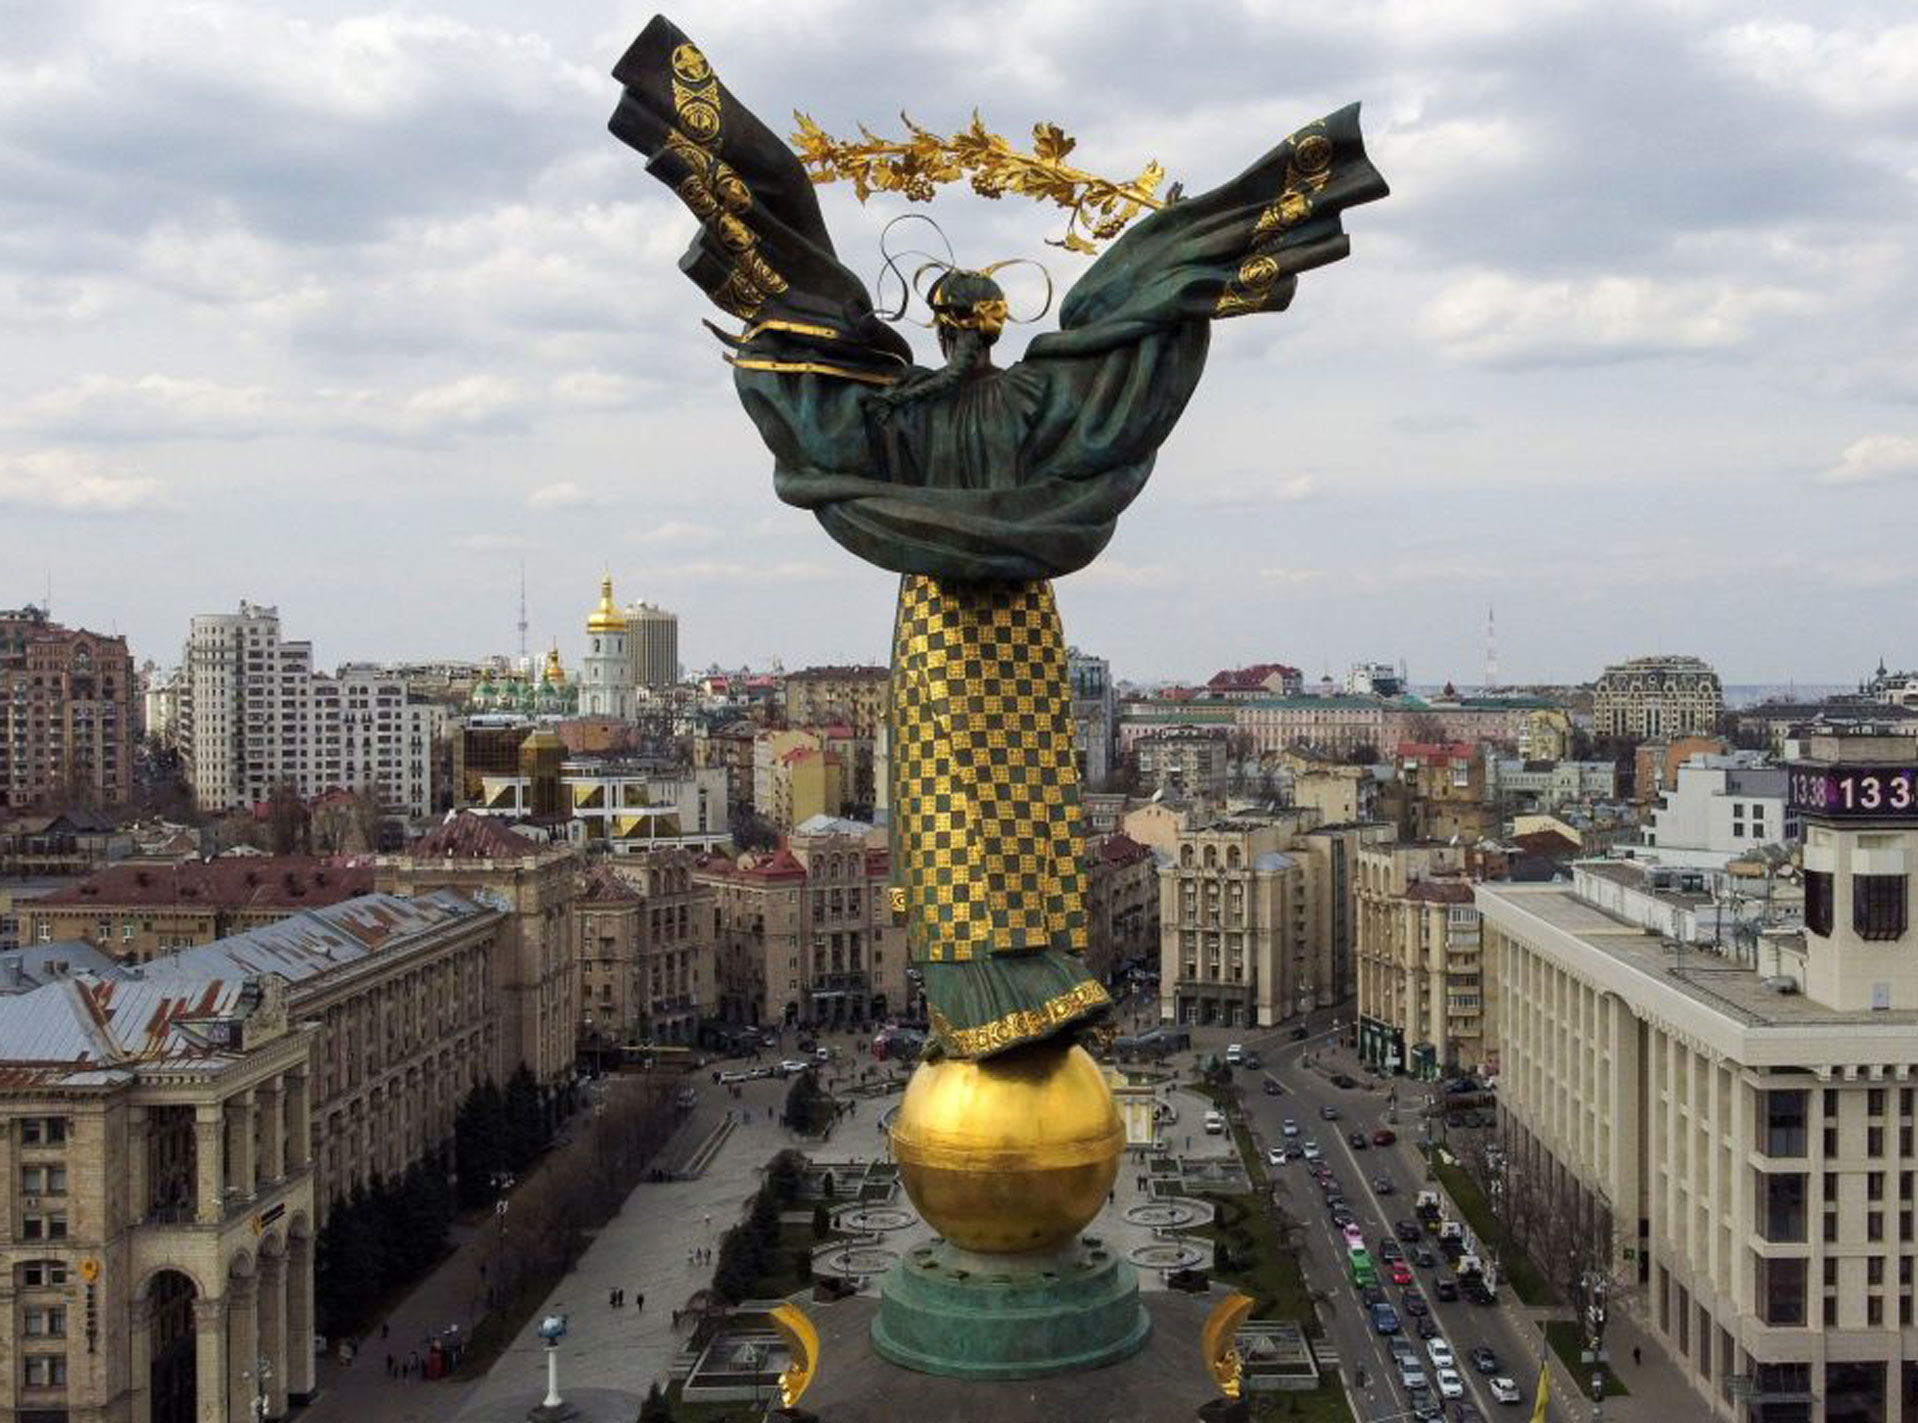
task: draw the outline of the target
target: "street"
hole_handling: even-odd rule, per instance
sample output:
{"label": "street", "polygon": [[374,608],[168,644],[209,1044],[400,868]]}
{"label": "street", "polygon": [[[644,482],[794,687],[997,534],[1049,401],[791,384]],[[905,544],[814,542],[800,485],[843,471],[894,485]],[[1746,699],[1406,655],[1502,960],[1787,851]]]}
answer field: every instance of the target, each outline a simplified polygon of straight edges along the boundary
{"label": "street", "polygon": [[[1299,1142],[1316,1141],[1361,1226],[1376,1262],[1379,1242],[1393,1237],[1395,1222],[1414,1220],[1416,1192],[1428,1186],[1424,1161],[1418,1156],[1416,1108],[1425,1095],[1424,1086],[1401,1080],[1404,1108],[1396,1123],[1388,1122],[1388,1088],[1355,1073],[1359,1085],[1346,1090],[1330,1082],[1329,1071],[1304,1065],[1305,1054],[1323,1050],[1330,1034],[1293,1042],[1288,1031],[1240,1030],[1233,1038],[1263,1057],[1266,1067],[1237,1073],[1249,1127],[1261,1155],[1281,1140],[1284,1119],[1296,1121]],[[1414,1284],[1403,1289],[1389,1285],[1389,1266],[1379,1261],[1384,1293],[1400,1314],[1405,1338],[1417,1347],[1429,1381],[1434,1372],[1402,1301],[1413,1291],[1424,1297],[1442,1337],[1452,1345],[1467,1394],[1487,1418],[1529,1418],[1544,1345],[1542,1333],[1519,1313],[1509,1287],[1501,1285],[1496,1307],[1437,1300],[1432,1285],[1452,1272],[1429,1233],[1419,1242],[1438,1256],[1436,1268],[1414,1269]],[[1410,1402],[1389,1351],[1390,1340],[1375,1333],[1347,1270],[1347,1249],[1305,1161],[1291,1160],[1269,1170],[1284,1208],[1301,1223],[1305,1271],[1314,1290],[1329,1300],[1322,1318],[1344,1368],[1362,1423],[1408,1416]],[[1489,1347],[1520,1390],[1522,1403],[1498,1405],[1468,1355],[1477,1346]],[[1346,1134],[1362,1128],[1366,1136],[1387,1125],[1400,1136],[1395,1145],[1356,1150]],[[1584,1409],[1555,1389],[1547,1411],[1550,1419],[1580,1423]],[[1267,1095],[1261,1081],[1268,1073],[1282,1085],[1283,1095]],[[1390,1180],[1392,1193],[1380,1196],[1373,1179]],[[1330,1106],[1340,1113],[1337,1121],[1322,1120],[1320,1109]],[[1367,1382],[1357,1387],[1361,1367]]]}

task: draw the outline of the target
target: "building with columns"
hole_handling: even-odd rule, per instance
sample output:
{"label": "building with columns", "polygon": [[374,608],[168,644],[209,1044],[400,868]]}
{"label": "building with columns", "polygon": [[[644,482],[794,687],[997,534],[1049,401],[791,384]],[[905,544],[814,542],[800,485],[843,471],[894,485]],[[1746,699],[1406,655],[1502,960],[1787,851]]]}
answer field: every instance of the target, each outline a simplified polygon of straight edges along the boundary
{"label": "building with columns", "polygon": [[1918,1420],[1918,1350],[1912,1277],[1918,1254],[1918,1072],[1918,960],[1913,957],[1913,868],[1918,865],[1918,756],[1905,736],[1815,736],[1790,772],[1788,805],[1805,823],[1804,928],[1777,927],[1719,948],[1691,945],[1606,909],[1596,867],[1577,866],[1573,886],[1480,885],[1488,971],[1499,977],[1500,1122],[1513,1195],[1567,1201],[1599,1234],[1626,1300],[1696,1392],[1665,1407],[1749,1423],[1808,1423],[1814,1419]]}
{"label": "building with columns", "polygon": [[492,1071],[501,1082],[523,1063],[544,1087],[568,1083],[574,1075],[579,992],[572,907],[584,861],[578,849],[533,841],[486,816],[465,812],[452,816],[400,854],[378,858],[375,881],[382,893],[425,897],[446,889],[506,916],[497,937],[488,1004],[499,1020],[498,1059]]}
{"label": "building with columns", "polygon": [[636,677],[627,618],[614,601],[611,574],[603,577],[600,602],[587,619],[587,637],[580,678],[578,709],[581,716],[631,720],[635,713]]}
{"label": "building with columns", "polygon": [[313,1249],[317,1226],[312,1133],[312,1046],[319,1030],[289,1015],[286,983],[271,976],[251,979],[68,980],[0,1001],[0,1039],[8,1050],[0,1103],[0,1168],[7,1180],[7,1209],[0,1213],[0,1280],[7,1324],[0,1332],[0,1417],[100,1423],[246,1423],[258,1417],[277,1418],[313,1391]]}
{"label": "building with columns", "polygon": [[616,867],[603,863],[588,872],[574,905],[581,999],[580,1036],[590,1050],[611,1044],[649,1042],[689,1045],[696,1041],[700,1016],[714,1011],[716,934],[713,890],[693,880],[694,857],[686,851],[668,849],[627,857]]}
{"label": "building with columns", "polygon": [[0,1161],[10,1205],[0,1216],[0,1292],[12,1300],[0,1344],[0,1416],[136,1423],[249,1423],[264,1379],[265,1418],[277,1418],[312,1389],[313,1243],[330,1203],[376,1175],[397,1176],[418,1160],[445,1161],[460,1100],[496,1070],[498,1028],[491,977],[503,914],[447,893],[413,900],[371,895],[168,956],[113,978],[78,973],[0,1001]]}

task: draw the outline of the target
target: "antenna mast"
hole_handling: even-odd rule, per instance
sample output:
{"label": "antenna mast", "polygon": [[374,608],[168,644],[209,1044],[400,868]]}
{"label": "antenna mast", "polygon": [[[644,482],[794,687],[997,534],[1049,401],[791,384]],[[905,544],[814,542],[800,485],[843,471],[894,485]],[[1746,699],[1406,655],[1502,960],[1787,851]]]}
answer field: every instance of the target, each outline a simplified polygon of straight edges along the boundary
{"label": "antenna mast", "polygon": [[525,563],[522,557],[520,566],[519,612],[517,626],[519,649],[519,666],[529,666],[528,628]]}
{"label": "antenna mast", "polygon": [[1486,651],[1485,690],[1489,693],[1498,690],[1499,673],[1496,640],[1494,607],[1488,606],[1486,633]]}

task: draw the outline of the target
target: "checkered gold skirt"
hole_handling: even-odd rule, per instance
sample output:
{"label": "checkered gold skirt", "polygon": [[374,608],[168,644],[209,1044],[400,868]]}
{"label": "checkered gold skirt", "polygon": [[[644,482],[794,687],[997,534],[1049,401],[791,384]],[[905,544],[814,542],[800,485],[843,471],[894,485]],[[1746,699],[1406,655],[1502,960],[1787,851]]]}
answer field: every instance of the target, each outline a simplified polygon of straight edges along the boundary
{"label": "checkered gold skirt", "polygon": [[894,870],[903,889],[909,946],[925,977],[935,1040],[950,1055],[976,1058],[1049,1035],[1104,1011],[1110,999],[1082,965],[1087,936],[1081,807],[1063,632],[1049,583],[955,583],[911,574],[902,579],[892,667],[890,784]]}

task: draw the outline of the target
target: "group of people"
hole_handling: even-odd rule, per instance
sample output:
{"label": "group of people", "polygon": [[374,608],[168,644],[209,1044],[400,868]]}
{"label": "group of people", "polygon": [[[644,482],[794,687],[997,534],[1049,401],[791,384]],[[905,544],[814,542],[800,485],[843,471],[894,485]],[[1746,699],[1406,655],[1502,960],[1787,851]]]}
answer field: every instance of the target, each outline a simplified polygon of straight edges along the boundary
{"label": "group of people", "polygon": [[[626,1300],[626,1291],[622,1288],[616,1288],[609,1291],[609,1306],[616,1309],[624,1307]],[[635,1309],[643,1309],[645,1298],[644,1292],[636,1292],[634,1305]]]}

